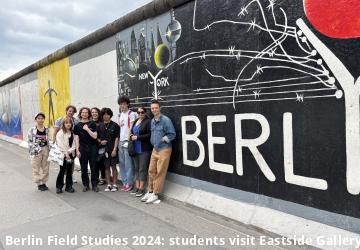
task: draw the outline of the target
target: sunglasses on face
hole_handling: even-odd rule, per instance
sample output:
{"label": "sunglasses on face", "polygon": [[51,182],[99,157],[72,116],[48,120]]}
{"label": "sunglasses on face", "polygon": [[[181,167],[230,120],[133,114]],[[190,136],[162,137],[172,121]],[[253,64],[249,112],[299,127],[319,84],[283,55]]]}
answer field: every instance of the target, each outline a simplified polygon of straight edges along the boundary
{"label": "sunglasses on face", "polygon": [[145,114],[145,112],[143,111],[137,111],[137,114]]}

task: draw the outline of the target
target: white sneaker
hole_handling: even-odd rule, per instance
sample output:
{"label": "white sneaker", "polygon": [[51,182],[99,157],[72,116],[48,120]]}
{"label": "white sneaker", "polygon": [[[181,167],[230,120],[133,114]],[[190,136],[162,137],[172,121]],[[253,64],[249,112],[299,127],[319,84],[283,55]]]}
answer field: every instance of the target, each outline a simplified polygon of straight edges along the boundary
{"label": "white sneaker", "polygon": [[151,197],[153,193],[151,193],[147,192],[141,199],[142,202],[146,202],[150,197],[150,195]]}
{"label": "white sneaker", "polygon": [[104,191],[107,192],[111,191],[111,185],[108,185],[105,189]]}
{"label": "white sneaker", "polygon": [[147,199],[145,203],[148,204],[152,203],[158,200],[158,195],[155,195],[153,192],[152,195]]}
{"label": "white sneaker", "polygon": [[119,190],[118,189],[117,185],[113,185],[111,191],[111,192],[115,192]]}

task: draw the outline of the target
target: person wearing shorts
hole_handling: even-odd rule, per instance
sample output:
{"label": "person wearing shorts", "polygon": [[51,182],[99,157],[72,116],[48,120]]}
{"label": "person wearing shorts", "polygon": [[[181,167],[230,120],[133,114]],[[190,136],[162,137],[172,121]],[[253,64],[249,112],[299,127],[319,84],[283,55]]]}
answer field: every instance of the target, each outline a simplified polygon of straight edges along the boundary
{"label": "person wearing shorts", "polygon": [[[119,125],[111,120],[113,113],[110,108],[103,108],[100,113],[103,121],[99,124],[98,129],[98,138],[97,138],[99,145],[98,162],[103,162],[105,169],[105,174],[106,178],[107,186],[104,191],[107,192],[111,191],[114,192],[118,190],[118,187],[116,183],[118,176],[116,165],[118,161],[117,151],[118,149],[120,129]],[[112,179],[110,177],[112,173]]]}

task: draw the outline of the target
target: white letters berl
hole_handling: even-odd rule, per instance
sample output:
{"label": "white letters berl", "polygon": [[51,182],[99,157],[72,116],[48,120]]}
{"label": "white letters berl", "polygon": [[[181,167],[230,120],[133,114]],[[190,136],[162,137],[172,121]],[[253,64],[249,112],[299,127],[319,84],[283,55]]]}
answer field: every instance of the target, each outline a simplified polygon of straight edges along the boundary
{"label": "white letters berl", "polygon": [[[235,132],[236,173],[241,177],[244,172],[244,163],[242,155],[242,149],[248,147],[263,174],[270,181],[274,182],[276,177],[258,148],[267,141],[271,133],[269,123],[263,115],[254,113],[234,114]],[[293,145],[292,113],[284,113],[283,118],[283,136],[284,148],[283,163],[286,183],[323,190],[328,188],[327,182],[321,179],[303,176],[294,174]],[[202,131],[200,121],[197,116],[184,116],[181,118],[182,132],[183,164],[194,167],[199,167],[204,163],[205,157],[205,148],[203,142],[198,138]],[[234,166],[214,161],[214,144],[226,145],[226,137],[214,137],[212,133],[212,123],[226,123],[226,116],[220,115],[207,117],[207,134],[209,167],[214,170],[227,173],[234,173]],[[257,138],[245,139],[242,136],[242,122],[245,120],[252,120],[258,122],[261,127],[261,133]],[[199,148],[199,154],[196,160],[188,160],[188,150],[187,143],[190,141],[195,142]],[[191,134],[186,134],[186,125],[189,121],[195,124],[195,132]]]}

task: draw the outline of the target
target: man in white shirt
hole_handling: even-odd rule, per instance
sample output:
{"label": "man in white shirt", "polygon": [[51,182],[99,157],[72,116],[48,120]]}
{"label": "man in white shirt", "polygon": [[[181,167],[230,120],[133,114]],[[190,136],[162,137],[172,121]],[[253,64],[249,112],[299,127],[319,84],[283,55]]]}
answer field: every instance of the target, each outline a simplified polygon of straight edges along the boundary
{"label": "man in white shirt", "polygon": [[130,130],[136,118],[136,113],[129,110],[130,101],[128,97],[124,96],[120,96],[118,99],[118,103],[120,107],[119,122],[120,129],[119,158],[119,162],[120,174],[123,185],[121,190],[128,192],[128,191],[132,190],[134,182],[134,170],[133,161],[128,152],[128,143],[130,134]]}

